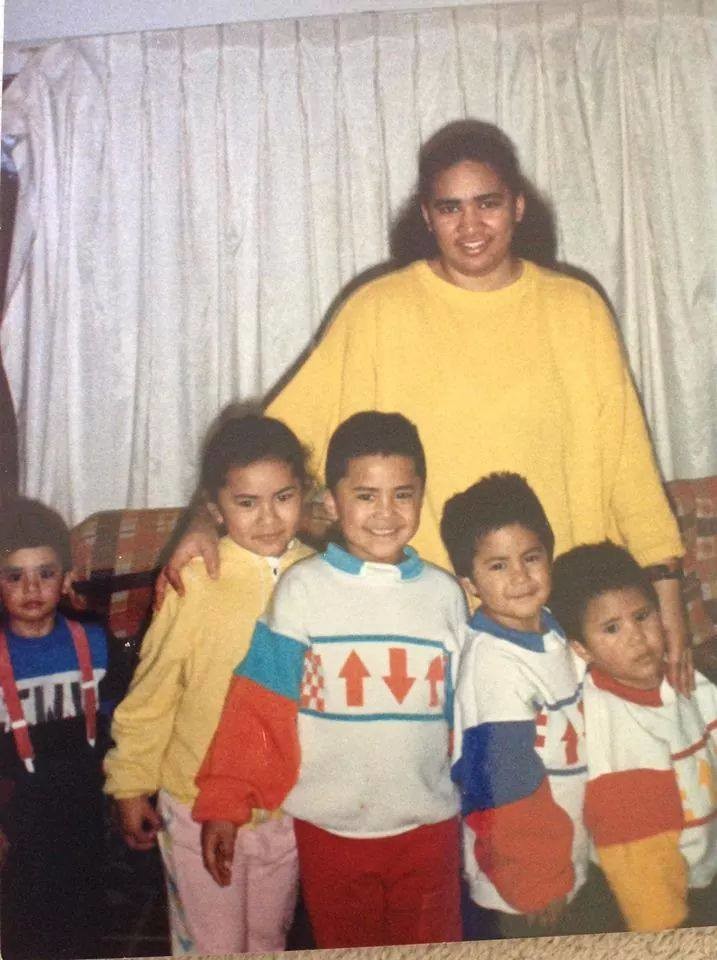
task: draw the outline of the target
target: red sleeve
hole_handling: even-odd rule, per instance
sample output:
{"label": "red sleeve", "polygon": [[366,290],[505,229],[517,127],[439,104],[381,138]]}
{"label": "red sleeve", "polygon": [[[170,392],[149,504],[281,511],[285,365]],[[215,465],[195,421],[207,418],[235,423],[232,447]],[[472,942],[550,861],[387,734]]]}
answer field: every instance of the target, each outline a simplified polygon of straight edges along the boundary
{"label": "red sleeve", "polygon": [[466,817],[466,821],[476,835],[475,852],[477,862],[506,902],[522,913],[531,913],[541,910],[554,900],[568,894],[574,883],[574,871],[572,861],[573,824],[571,818],[554,800],[547,779],[543,781],[535,792],[520,800],[491,809],[473,812]]}
{"label": "red sleeve", "polygon": [[639,769],[605,774],[587,783],[585,809],[585,823],[597,846],[631,842],[671,831],[681,831],[683,824],[682,806],[674,772],[670,770]]}
{"label": "red sleeve", "polygon": [[196,778],[199,793],[191,814],[196,821],[225,820],[241,825],[249,821],[253,808],[272,810],[280,807],[299,776],[300,754],[296,722],[297,716],[297,702],[273,692],[244,676],[235,676],[232,681],[219,724]]}

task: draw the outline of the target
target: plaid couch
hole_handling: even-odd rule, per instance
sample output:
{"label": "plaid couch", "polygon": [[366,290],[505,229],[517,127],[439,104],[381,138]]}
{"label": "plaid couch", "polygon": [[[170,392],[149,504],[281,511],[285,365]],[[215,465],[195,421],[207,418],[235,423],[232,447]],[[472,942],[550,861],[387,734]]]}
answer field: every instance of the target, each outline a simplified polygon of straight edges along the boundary
{"label": "plaid couch", "polygon": [[[93,514],[72,530],[72,545],[76,576],[75,590],[81,606],[105,616],[111,633],[133,648],[141,636],[151,614],[153,583],[179,531],[183,508],[156,509],[112,511]],[[680,526],[686,549],[684,595],[694,646],[700,646],[714,639],[717,648],[717,476],[698,480],[679,480],[667,484],[667,490]]]}
{"label": "plaid couch", "polygon": [[91,515],[71,531],[72,554],[75,578],[73,604],[81,609],[96,613],[105,618],[111,634],[131,646],[139,639],[151,615],[154,581],[167,556],[183,512],[182,508],[105,511]]}
{"label": "plaid couch", "polygon": [[683,564],[685,575],[683,592],[694,648],[695,666],[717,684],[717,476],[695,480],[678,480],[667,484],[667,491],[679,524],[686,551]]}

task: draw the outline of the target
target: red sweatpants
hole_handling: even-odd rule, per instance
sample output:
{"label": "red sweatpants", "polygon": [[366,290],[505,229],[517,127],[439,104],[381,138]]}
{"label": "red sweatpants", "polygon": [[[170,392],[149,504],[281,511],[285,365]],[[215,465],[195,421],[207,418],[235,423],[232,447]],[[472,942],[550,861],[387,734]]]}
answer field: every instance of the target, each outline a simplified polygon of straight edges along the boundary
{"label": "red sweatpants", "polygon": [[456,941],[461,939],[459,871],[460,867],[459,827],[457,819],[420,827],[395,836],[367,839],[347,838],[330,833],[307,822],[294,819],[299,859],[300,876],[304,899],[311,921],[317,948],[354,947]]}

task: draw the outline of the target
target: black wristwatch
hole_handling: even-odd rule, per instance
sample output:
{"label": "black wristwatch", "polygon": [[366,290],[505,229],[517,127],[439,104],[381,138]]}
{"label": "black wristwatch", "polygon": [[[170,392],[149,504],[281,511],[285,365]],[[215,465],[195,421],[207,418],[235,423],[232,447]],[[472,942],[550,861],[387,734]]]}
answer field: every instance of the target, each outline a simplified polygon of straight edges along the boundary
{"label": "black wristwatch", "polygon": [[676,568],[672,568],[666,564],[656,564],[650,565],[644,568],[651,582],[655,582],[665,580],[684,580],[684,573],[680,565]]}

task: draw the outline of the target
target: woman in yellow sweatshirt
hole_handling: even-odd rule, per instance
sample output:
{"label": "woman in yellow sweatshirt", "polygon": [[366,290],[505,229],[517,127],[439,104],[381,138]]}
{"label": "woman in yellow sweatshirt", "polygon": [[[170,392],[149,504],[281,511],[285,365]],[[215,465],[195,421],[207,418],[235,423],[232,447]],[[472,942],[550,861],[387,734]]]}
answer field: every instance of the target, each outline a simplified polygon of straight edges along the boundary
{"label": "woman in yellow sweatshirt", "polygon": [[[642,565],[652,567],[668,644],[671,678],[687,687],[689,666],[678,578],[682,543],[661,485],[643,415],[612,319],[602,299],[588,285],[516,257],[512,249],[515,230],[525,211],[523,180],[511,142],[496,127],[469,120],[446,126],[424,145],[419,162],[419,194],[424,223],[434,241],[434,255],[365,285],[348,299],[313,352],[267,409],[287,421],[312,451],[319,471],[332,430],[345,418],[362,409],[397,410],[416,423],[426,448],[428,475],[423,516],[414,544],[424,557],[448,568],[437,527],[445,500],[489,472],[507,470],[524,475],[544,505],[556,535],[556,554],[582,543],[609,538],[627,547]],[[177,552],[168,571],[171,581],[183,557]],[[196,542],[187,541],[185,556],[197,551]]]}
{"label": "woman in yellow sweatshirt", "polygon": [[[220,577],[211,580],[199,559],[186,570],[184,596],[170,591],[143,641],[140,660],[128,694],[115,712],[112,733],[117,746],[106,755],[106,791],[116,799],[121,830],[129,847],[148,850],[158,840],[166,873],[173,954],[216,954],[283,950],[296,901],[298,869],[292,817],[255,810],[250,824],[236,839],[232,885],[220,889],[203,866],[200,839],[201,827],[191,819],[191,807],[198,793],[195,778],[217,725],[234,670],[248,650],[255,622],[264,610],[279,574],[312,551],[295,540],[307,483],[304,449],[285,424],[267,417],[249,416],[226,421],[208,443],[203,458],[202,479],[215,519],[224,525],[227,534],[219,541]],[[158,810],[149,801],[158,792]]]}

